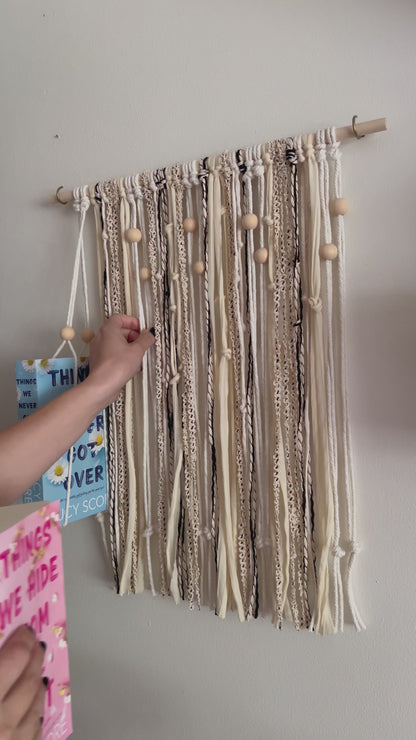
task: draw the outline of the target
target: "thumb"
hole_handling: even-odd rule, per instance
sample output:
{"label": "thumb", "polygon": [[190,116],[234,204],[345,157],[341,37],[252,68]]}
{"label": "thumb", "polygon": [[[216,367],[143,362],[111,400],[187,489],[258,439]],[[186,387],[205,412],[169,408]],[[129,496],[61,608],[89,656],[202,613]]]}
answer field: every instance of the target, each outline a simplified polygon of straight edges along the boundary
{"label": "thumb", "polygon": [[134,347],[136,348],[140,347],[144,355],[147,350],[155,343],[155,338],[152,332],[148,330],[142,330],[136,340],[130,344],[130,347]]}

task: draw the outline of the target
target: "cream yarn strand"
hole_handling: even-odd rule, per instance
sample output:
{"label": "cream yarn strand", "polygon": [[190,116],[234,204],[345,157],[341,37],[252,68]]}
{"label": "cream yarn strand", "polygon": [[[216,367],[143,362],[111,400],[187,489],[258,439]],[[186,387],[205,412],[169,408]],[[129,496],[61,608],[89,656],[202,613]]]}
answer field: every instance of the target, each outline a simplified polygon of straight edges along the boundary
{"label": "cream yarn strand", "polygon": [[305,141],[307,178],[310,202],[308,238],[308,289],[309,295],[304,303],[309,310],[310,341],[309,350],[309,362],[311,421],[312,472],[316,507],[316,521],[318,540],[317,588],[316,597],[310,628],[322,633],[334,633],[334,628],[330,606],[330,580],[329,557],[334,532],[333,515],[333,497],[330,478],[327,422],[322,320],[322,304],[320,294],[320,259],[319,255],[320,231],[319,175],[313,148],[313,137],[308,135]]}
{"label": "cream yarn strand", "polygon": [[[337,397],[339,401],[336,405],[338,439],[339,479],[338,477],[339,492],[345,501],[347,513],[347,555],[346,596],[355,628],[360,631],[366,628],[358,610],[352,588],[351,573],[355,559],[360,547],[356,539],[356,519],[350,427],[348,409],[346,358],[345,323],[345,243],[344,220],[343,215],[335,216],[335,231],[338,250],[338,257],[334,265],[334,311],[335,381],[338,392]],[[342,194],[340,151],[340,146],[335,137],[335,128],[328,130],[327,135],[330,142],[329,153],[334,168],[333,187],[331,197],[340,198]]]}
{"label": "cream yarn strand", "polygon": [[[334,536],[332,553],[333,557],[334,613],[334,623],[335,631],[343,631],[343,616],[344,609],[343,602],[343,591],[341,579],[340,560],[345,554],[339,544],[340,535],[337,460],[337,435],[335,413],[334,353],[332,317],[333,313],[332,292],[332,260],[323,260],[321,269],[322,277],[324,304],[323,318],[325,354],[328,437],[331,482],[334,500]],[[329,212],[329,172],[326,154],[325,131],[320,129],[317,133],[315,150],[319,173],[321,212],[321,243],[328,244],[332,242],[331,226]]]}
{"label": "cream yarn strand", "polygon": [[[68,311],[67,316],[67,326],[72,327],[74,316],[74,311],[80,272],[81,256],[83,252],[83,235],[86,213],[90,205],[87,186],[82,188],[77,188],[73,191],[74,203],[74,209],[80,213],[80,218],[79,235],[76,249],[75,258]],[[66,498],[65,511],[63,526],[67,526],[68,522],[71,487],[72,465],[74,450],[73,444],[69,451],[69,459]],[[74,359],[74,384],[78,383],[78,360],[77,355],[71,340],[63,340],[54,354],[52,358],[57,358],[67,342]]]}

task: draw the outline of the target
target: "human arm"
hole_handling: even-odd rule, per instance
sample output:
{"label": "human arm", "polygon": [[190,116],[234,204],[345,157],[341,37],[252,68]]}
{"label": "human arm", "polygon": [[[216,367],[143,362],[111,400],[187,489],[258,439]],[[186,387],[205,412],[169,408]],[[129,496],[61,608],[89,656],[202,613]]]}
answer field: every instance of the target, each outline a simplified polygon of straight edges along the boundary
{"label": "human arm", "polygon": [[[12,503],[60,457],[81,435],[100,411],[115,400],[127,381],[140,370],[144,353],[154,342],[154,336],[148,331],[140,331],[138,319],[116,313],[106,321],[90,345],[90,372],[86,380],[75,386],[13,426],[0,432],[0,506]],[[22,450],[24,450],[25,466],[22,465]]]}

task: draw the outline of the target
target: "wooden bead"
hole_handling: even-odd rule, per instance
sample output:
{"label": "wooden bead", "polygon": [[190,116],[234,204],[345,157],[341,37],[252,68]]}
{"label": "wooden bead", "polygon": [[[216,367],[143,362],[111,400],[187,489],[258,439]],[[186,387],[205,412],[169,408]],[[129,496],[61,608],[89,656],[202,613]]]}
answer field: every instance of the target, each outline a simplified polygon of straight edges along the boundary
{"label": "wooden bead", "polygon": [[81,333],[81,338],[83,342],[87,344],[91,342],[94,338],[95,337],[95,333],[93,330],[89,329],[84,329]]}
{"label": "wooden bead", "polygon": [[265,248],[260,248],[256,250],[255,251],[253,256],[255,261],[255,262],[259,264],[263,264],[267,262],[268,258],[268,250]]}
{"label": "wooden bead", "polygon": [[330,202],[330,211],[333,216],[344,215],[348,212],[349,208],[348,201],[344,198],[336,198]]}
{"label": "wooden bead", "polygon": [[149,280],[151,276],[151,271],[148,267],[144,267],[140,269],[139,274],[141,279],[144,280]]}
{"label": "wooden bead", "polygon": [[125,231],[125,238],[128,243],[131,244],[135,242],[139,243],[142,239],[142,234],[139,228],[130,228]]}
{"label": "wooden bead", "polygon": [[320,247],[319,252],[320,258],[324,260],[334,260],[338,254],[338,250],[335,244],[325,244]]}
{"label": "wooden bead", "polygon": [[188,217],[184,219],[183,224],[184,231],[188,233],[192,233],[197,230],[198,223],[196,219],[189,217]]}
{"label": "wooden bead", "polygon": [[69,341],[73,340],[75,336],[75,332],[73,328],[69,326],[65,326],[67,327],[62,328],[60,332],[60,336],[63,340],[68,341]]}
{"label": "wooden bead", "polygon": [[249,213],[245,214],[242,218],[242,225],[243,229],[248,230],[254,229],[257,227],[258,223],[258,219],[255,213]]}
{"label": "wooden bead", "polygon": [[201,275],[203,274],[205,270],[205,266],[204,262],[200,261],[198,261],[194,263],[193,268],[195,274],[197,275]]}

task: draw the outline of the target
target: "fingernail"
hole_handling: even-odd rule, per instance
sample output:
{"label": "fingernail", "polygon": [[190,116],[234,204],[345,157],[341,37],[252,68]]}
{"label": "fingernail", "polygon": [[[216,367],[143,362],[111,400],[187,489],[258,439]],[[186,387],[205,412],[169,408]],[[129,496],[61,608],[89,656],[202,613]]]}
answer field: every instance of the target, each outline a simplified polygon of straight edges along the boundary
{"label": "fingernail", "polygon": [[44,676],[42,679],[43,683],[44,683],[45,687],[48,687],[50,681],[49,677]]}
{"label": "fingernail", "polygon": [[40,718],[40,724],[43,725],[44,719],[44,718],[42,715]]}
{"label": "fingernail", "polygon": [[41,643],[39,643],[45,653],[47,646],[46,642],[42,641],[39,642]]}
{"label": "fingernail", "polygon": [[155,327],[153,327],[149,329],[149,331],[154,337],[155,335]]}

